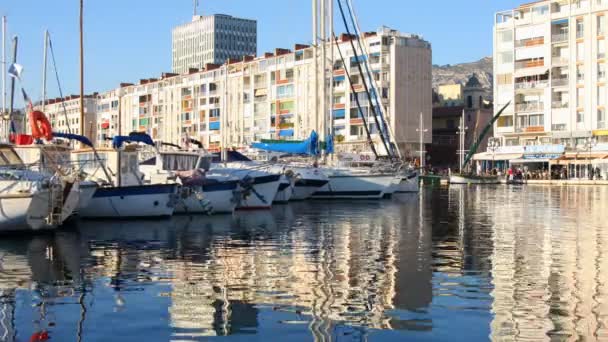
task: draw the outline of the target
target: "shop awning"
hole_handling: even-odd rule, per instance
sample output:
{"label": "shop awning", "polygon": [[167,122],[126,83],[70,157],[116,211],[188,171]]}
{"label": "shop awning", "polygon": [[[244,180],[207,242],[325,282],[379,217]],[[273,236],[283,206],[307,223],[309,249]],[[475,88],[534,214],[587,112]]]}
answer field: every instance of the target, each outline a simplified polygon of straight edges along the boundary
{"label": "shop awning", "polygon": [[482,152],[484,153],[479,153],[474,155],[473,158],[474,160],[497,161],[502,161],[522,158],[523,154],[519,153],[500,153]]}
{"label": "shop awning", "polygon": [[511,164],[517,164],[536,163],[548,163],[552,161],[554,159],[539,159],[541,158],[533,159],[528,159],[522,158],[520,159],[515,159],[510,161]]}

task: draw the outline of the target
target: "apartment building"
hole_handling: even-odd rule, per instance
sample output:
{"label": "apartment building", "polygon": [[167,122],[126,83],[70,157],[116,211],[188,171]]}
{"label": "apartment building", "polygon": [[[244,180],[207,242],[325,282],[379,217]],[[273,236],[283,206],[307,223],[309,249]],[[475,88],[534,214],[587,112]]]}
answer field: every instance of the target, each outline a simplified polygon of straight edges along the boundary
{"label": "apartment building", "polygon": [[[321,113],[320,94],[322,69],[320,62],[315,63],[315,47],[297,44],[293,50],[279,49],[256,58],[251,56],[228,60],[224,65],[208,64],[201,70],[190,70],[186,74],[166,73],[157,78],[140,80],[139,84],[122,84],[120,88],[99,95],[97,140],[102,144],[104,136],[111,136],[118,133],[120,108],[121,134],[139,130],[148,133],[155,139],[179,144],[185,135],[201,141],[209,150],[218,150],[221,145],[223,131],[226,147],[243,147],[261,139],[304,139],[313,131],[324,132],[331,114],[338,150],[367,150],[363,118],[367,121],[375,141],[380,143],[370,105],[374,102],[367,98],[357,64],[364,58],[368,60],[388,122],[402,150],[414,151],[418,148],[419,136],[415,129],[419,127],[420,112],[424,115],[425,127],[431,127],[432,96],[431,87],[431,45],[419,37],[384,28],[367,34],[363,42],[368,53],[356,59],[351,44],[352,37],[343,34],[339,40],[340,50],[345,57],[346,64],[342,62],[336,48],[333,71],[327,70],[326,84],[331,83],[333,90],[333,108],[326,113]],[[353,92],[346,76],[348,70],[353,80]],[[431,143],[431,134],[425,137],[425,143]],[[355,96],[363,108],[358,111]]]}
{"label": "apartment building", "polygon": [[216,14],[207,16],[194,16],[191,22],[175,27],[172,32],[172,64],[173,72],[180,73],[187,73],[190,68],[202,68],[209,63],[222,64],[229,58],[240,58],[246,55],[257,55],[257,22],[253,20],[233,17],[228,15]]}
{"label": "apartment building", "polygon": [[607,96],[606,79],[606,45],[608,0],[551,0],[525,4],[515,9],[497,13],[495,18],[494,37],[494,95],[496,112],[511,100],[511,104],[495,125],[495,136],[500,137],[506,146],[547,145],[562,145],[569,149],[585,149],[591,139],[599,145],[608,143],[608,135],[606,115]]}
{"label": "apartment building", "polygon": [[43,110],[46,114],[55,132],[77,134],[87,136],[91,141],[95,141],[97,134],[97,92],[89,95],[84,95],[84,132],[80,132],[81,126],[80,99],[80,95],[71,95],[64,98],[47,99],[44,106],[44,109],[40,103],[36,104],[35,109],[39,110]]}

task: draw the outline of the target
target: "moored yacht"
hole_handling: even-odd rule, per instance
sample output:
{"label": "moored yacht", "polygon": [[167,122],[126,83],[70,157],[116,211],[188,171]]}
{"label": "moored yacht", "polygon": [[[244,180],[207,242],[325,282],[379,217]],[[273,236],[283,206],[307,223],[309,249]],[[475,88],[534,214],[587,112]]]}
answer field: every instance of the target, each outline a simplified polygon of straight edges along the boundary
{"label": "moored yacht", "polygon": [[70,216],[77,205],[79,192],[78,182],[72,181],[68,174],[64,177],[28,168],[16,152],[12,145],[0,144],[0,232],[21,231],[31,231],[55,228],[60,225]]}
{"label": "moored yacht", "polygon": [[156,156],[140,164],[140,169],[145,175],[145,179],[151,183],[162,183],[179,180],[182,186],[175,210],[176,213],[192,214],[197,213],[213,214],[220,213],[233,213],[239,200],[239,178],[208,173],[212,156],[198,151],[164,150],[158,152]]}
{"label": "moored yacht", "polygon": [[336,167],[323,167],[322,170],[329,178],[329,182],[319,190],[312,195],[312,199],[380,199],[386,194],[390,192],[391,185],[395,182],[395,173],[382,173],[360,168]]}
{"label": "moored yacht", "polygon": [[[139,171],[137,146],[133,145],[121,146],[126,141],[132,141],[125,137],[116,137],[113,149],[101,149],[97,151],[90,149],[77,150],[72,153],[73,157],[77,162],[82,164],[83,171],[89,173],[92,180],[96,180],[100,185],[87,207],[81,209],[79,215],[85,218],[129,218],[152,217],[165,217],[173,215],[178,191],[179,184],[144,184],[144,174]],[[107,171],[112,175],[107,180]]]}

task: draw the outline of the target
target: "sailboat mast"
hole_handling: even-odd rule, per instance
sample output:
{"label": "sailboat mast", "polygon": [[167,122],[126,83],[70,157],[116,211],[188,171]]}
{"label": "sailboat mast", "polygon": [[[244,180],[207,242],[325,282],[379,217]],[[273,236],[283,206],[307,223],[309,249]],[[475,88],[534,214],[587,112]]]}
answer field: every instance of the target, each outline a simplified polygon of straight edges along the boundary
{"label": "sailboat mast", "polygon": [[48,30],[45,30],[44,35],[44,41],[43,58],[42,81],[42,85],[41,108],[44,113],[45,108],[47,91],[46,87],[47,67],[47,55],[48,45],[49,35]]}
{"label": "sailboat mast", "polygon": [[320,25],[321,37],[320,41],[321,45],[321,69],[322,67],[321,76],[321,99],[321,108],[322,118],[321,122],[323,135],[327,136],[327,91],[326,87],[327,69],[327,51],[326,47],[327,27],[326,23],[327,9],[326,0],[321,0],[321,14],[320,18],[321,20]]}
{"label": "sailboat mast", "polygon": [[329,69],[329,121],[328,135],[333,135],[334,125],[333,111],[334,105],[333,77],[334,61],[334,46],[333,42],[334,38],[334,19],[333,21],[334,13],[333,0],[329,0],[328,9],[329,29],[329,33],[328,40],[330,44]]}
{"label": "sailboat mast", "polygon": [[83,5],[84,0],[80,0],[80,61],[80,117],[79,134],[84,135],[85,126],[84,119],[84,57],[83,34],[83,11],[84,3]]}
{"label": "sailboat mast", "polygon": [[2,113],[6,112],[7,107],[6,100],[7,102],[6,84],[7,78],[6,80],[7,75],[6,54],[6,49],[7,27],[7,20],[6,16],[2,16],[2,58],[1,62],[2,72]]}

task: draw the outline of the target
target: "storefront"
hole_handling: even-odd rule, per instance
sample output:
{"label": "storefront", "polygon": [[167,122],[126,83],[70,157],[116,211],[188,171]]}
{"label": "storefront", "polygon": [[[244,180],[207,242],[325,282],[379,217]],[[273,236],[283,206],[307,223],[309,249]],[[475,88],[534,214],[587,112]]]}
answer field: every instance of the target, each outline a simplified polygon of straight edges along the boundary
{"label": "storefront", "polygon": [[568,152],[556,160],[552,162],[553,167],[562,169],[565,173],[568,179],[575,179],[588,180],[592,179],[597,180],[608,180],[608,144],[599,144],[587,151]]}

